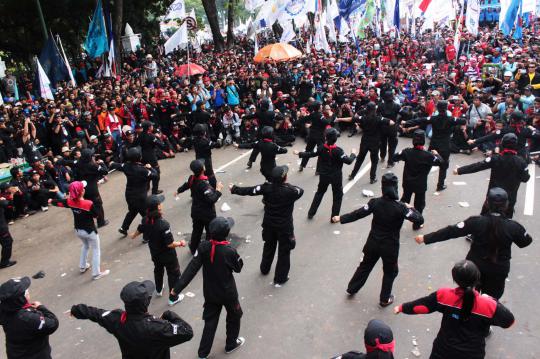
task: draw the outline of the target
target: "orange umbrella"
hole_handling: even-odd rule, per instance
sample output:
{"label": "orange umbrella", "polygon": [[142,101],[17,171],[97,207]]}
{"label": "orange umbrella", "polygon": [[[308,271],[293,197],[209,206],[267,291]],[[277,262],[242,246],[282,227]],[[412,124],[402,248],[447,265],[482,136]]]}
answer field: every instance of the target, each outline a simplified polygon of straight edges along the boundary
{"label": "orange umbrella", "polygon": [[302,56],[301,52],[293,46],[286,43],[275,43],[266,46],[261,49],[254,57],[254,62],[258,63],[262,62],[279,61],[286,61],[298,58]]}
{"label": "orange umbrella", "polygon": [[185,64],[177,67],[175,70],[174,74],[179,77],[184,76],[192,76],[202,74],[206,72],[206,70],[202,67],[198,65],[193,63],[188,63],[190,64]]}

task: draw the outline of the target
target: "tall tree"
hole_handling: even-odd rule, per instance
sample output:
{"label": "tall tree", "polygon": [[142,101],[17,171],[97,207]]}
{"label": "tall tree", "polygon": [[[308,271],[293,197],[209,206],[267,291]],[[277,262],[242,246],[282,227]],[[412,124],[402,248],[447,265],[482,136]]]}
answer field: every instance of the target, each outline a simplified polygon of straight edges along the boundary
{"label": "tall tree", "polygon": [[234,31],[235,9],[235,0],[229,0],[228,3],[228,19],[227,40],[227,47],[231,48],[234,44]]}
{"label": "tall tree", "polygon": [[214,49],[217,51],[223,51],[225,47],[225,43],[222,35],[220,31],[216,4],[214,0],[201,0],[203,4],[204,8],[212,34],[214,43]]}
{"label": "tall tree", "polygon": [[121,43],[121,36],[123,24],[123,12],[124,0],[114,0],[114,14],[113,27],[114,39],[115,53],[116,61],[121,62],[121,53],[120,49]]}

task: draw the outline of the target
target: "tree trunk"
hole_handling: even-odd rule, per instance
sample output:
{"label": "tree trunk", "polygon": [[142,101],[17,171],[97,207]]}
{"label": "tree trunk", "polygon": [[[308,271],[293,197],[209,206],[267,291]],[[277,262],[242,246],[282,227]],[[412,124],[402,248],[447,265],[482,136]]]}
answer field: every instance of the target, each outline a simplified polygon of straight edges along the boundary
{"label": "tree trunk", "polygon": [[214,44],[214,49],[217,51],[223,51],[225,47],[223,36],[221,35],[217,13],[217,9],[216,5],[215,0],[202,0],[202,2],[212,33]]}
{"label": "tree trunk", "polygon": [[229,48],[233,46],[234,44],[234,18],[235,18],[234,14],[235,0],[229,0],[228,3],[228,20],[227,41],[227,47]]}
{"label": "tree trunk", "polygon": [[124,0],[114,0],[114,17],[113,28],[114,36],[115,56],[117,64],[117,71],[120,72],[119,64],[121,64],[121,36],[123,21],[123,6]]}

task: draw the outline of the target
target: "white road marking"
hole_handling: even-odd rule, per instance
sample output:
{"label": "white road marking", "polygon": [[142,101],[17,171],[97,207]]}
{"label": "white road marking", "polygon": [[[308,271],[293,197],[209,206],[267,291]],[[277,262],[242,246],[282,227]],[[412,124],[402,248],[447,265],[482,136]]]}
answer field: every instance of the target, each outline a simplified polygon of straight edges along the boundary
{"label": "white road marking", "polygon": [[536,164],[529,164],[528,169],[529,173],[531,177],[527,183],[526,187],[525,198],[524,215],[533,216],[535,191],[534,192],[535,176],[535,170]]}
{"label": "white road marking", "polygon": [[343,189],[343,193],[346,194],[358,181],[361,178],[367,173],[371,166],[371,162],[368,162],[357,174],[353,179],[347,183]]}
{"label": "white road marking", "polygon": [[236,158],[221,166],[215,170],[216,173],[223,170],[229,166],[235,163],[245,157],[251,154],[252,150],[249,151],[245,153],[244,153]]}
{"label": "white road marking", "polygon": [[430,174],[435,172],[439,170],[439,166],[433,166],[430,171]]}

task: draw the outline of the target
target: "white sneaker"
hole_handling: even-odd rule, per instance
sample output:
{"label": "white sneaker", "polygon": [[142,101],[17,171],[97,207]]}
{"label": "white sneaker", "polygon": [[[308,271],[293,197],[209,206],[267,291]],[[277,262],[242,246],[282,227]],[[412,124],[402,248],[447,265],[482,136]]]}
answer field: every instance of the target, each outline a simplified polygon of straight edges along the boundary
{"label": "white sneaker", "polygon": [[98,280],[110,274],[110,270],[104,270],[106,271],[102,271],[97,275],[93,276],[92,280]]}
{"label": "white sneaker", "polygon": [[86,272],[90,267],[90,263],[86,262],[88,263],[86,263],[84,268],[80,268],[80,273],[82,274]]}
{"label": "white sneaker", "polygon": [[169,300],[168,303],[169,306],[173,306],[178,303],[182,301],[184,298],[184,294],[179,294],[177,299],[174,301]]}
{"label": "white sneaker", "polygon": [[162,290],[158,292],[157,290],[154,291],[154,295],[157,297],[162,297],[163,293],[163,288]]}
{"label": "white sneaker", "polygon": [[245,344],[245,338],[241,337],[238,337],[236,340],[236,345],[233,349],[227,350],[226,349],[226,354],[229,354],[233,352]]}
{"label": "white sneaker", "polygon": [[42,206],[41,208],[42,212],[44,212],[48,211],[49,207],[48,209],[48,206]]}

